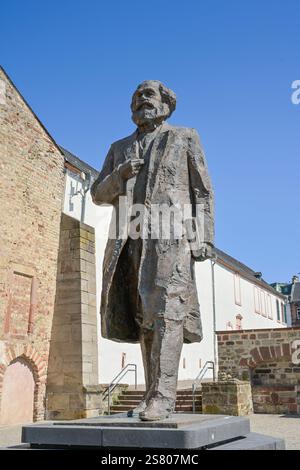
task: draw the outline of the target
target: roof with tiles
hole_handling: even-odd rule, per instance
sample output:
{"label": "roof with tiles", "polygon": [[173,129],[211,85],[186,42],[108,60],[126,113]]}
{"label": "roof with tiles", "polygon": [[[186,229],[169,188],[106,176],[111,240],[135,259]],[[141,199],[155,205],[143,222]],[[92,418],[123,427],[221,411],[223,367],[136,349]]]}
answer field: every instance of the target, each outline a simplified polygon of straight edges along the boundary
{"label": "roof with tiles", "polygon": [[290,299],[294,302],[299,302],[300,300],[300,282],[296,282],[292,290],[292,299]]}

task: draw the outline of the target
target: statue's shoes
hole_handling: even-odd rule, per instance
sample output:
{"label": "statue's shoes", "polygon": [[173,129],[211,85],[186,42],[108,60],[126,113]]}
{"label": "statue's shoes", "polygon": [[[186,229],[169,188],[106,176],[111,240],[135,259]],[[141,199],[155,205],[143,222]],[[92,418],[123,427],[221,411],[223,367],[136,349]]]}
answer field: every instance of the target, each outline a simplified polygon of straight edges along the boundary
{"label": "statue's shoes", "polygon": [[152,398],[149,403],[147,407],[139,414],[139,418],[143,421],[156,421],[168,418],[171,414],[173,410],[173,405],[170,400],[163,398]]}
{"label": "statue's shoes", "polygon": [[129,410],[127,413],[127,417],[138,417],[140,413],[144,411],[147,405],[145,400],[142,400],[139,404],[138,406],[133,409]]}

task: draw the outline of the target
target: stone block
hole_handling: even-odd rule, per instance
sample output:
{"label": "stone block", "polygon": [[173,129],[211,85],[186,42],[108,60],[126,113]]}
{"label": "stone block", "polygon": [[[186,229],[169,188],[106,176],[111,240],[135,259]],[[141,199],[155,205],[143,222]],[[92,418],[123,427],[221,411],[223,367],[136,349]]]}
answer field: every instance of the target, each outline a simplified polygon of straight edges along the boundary
{"label": "stone block", "polygon": [[82,327],[82,341],[87,342],[91,341],[92,336],[95,331],[95,326],[86,324],[83,324]]}
{"label": "stone block", "polygon": [[82,393],[80,394],[71,393],[69,399],[69,409],[72,410],[78,410],[83,411],[85,408],[85,398],[83,394]]}
{"label": "stone block", "polygon": [[70,409],[69,408],[69,394],[67,393],[48,393],[47,400],[47,408],[49,411]]}
{"label": "stone block", "polygon": [[243,382],[238,380],[226,381],[228,382],[223,381],[212,383],[207,382],[202,384],[202,412],[208,414],[227,414],[235,416],[245,416],[253,413],[253,408],[251,386],[249,382]]}
{"label": "stone block", "polygon": [[77,232],[79,225],[79,221],[65,214],[64,214],[61,220],[61,230],[63,231],[67,231],[68,235],[75,229]]}

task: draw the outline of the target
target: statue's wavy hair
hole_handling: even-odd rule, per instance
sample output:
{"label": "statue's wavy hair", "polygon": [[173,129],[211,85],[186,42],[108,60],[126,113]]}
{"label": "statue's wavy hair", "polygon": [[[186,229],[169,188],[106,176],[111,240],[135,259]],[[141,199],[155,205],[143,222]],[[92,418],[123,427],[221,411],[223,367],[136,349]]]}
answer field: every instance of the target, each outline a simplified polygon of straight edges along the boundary
{"label": "statue's wavy hair", "polygon": [[167,104],[169,108],[169,112],[167,116],[166,115],[167,119],[174,111],[176,107],[176,95],[172,90],[167,87],[161,82],[157,80],[146,80],[139,84],[134,93],[132,97],[131,105],[131,109],[133,112],[133,109],[132,109],[135,96],[139,89],[147,84],[151,85],[152,84],[157,84],[161,95],[162,101],[163,102]]}

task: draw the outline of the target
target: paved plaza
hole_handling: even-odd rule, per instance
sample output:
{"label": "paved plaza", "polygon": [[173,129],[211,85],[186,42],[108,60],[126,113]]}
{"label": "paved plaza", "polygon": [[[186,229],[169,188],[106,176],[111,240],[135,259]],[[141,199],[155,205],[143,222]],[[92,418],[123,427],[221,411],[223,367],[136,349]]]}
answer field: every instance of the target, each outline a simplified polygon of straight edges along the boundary
{"label": "paved plaza", "polygon": [[[285,439],[286,447],[287,450],[300,450],[300,415],[295,416],[291,415],[278,415],[256,414],[250,416],[251,427],[251,431],[254,432],[265,434],[275,437]],[[3,448],[20,444],[21,442],[21,426],[0,426],[0,447]]]}

